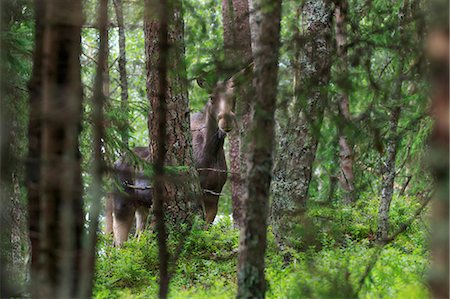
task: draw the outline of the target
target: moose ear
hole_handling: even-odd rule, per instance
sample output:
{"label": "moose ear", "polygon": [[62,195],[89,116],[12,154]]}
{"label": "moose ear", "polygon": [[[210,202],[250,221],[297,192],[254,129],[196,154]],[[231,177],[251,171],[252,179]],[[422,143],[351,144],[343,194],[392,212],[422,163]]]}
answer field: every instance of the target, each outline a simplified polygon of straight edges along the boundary
{"label": "moose ear", "polygon": [[227,80],[226,85],[227,89],[230,88],[234,88],[235,85],[239,85],[246,82],[251,81],[252,75],[254,68],[254,63],[252,62],[238,72],[233,75],[229,80]]}
{"label": "moose ear", "polygon": [[251,62],[239,72],[241,74],[246,77],[251,75],[252,74],[254,70],[254,66],[255,66],[253,61]]}

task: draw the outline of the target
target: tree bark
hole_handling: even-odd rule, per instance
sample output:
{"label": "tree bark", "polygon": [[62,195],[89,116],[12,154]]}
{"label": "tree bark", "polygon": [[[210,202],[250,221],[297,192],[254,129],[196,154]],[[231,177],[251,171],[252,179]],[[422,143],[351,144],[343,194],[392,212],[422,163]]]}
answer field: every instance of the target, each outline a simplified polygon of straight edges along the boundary
{"label": "tree bark", "polygon": [[277,96],[278,58],[280,33],[281,1],[260,0],[255,3],[260,15],[260,21],[257,26],[255,46],[255,66],[254,77],[255,95],[252,105],[251,134],[249,134],[249,151],[247,163],[248,171],[247,185],[244,203],[244,216],[240,236],[238,270],[238,291],[237,298],[265,298],[266,284],[264,273],[265,265],[264,261],[266,245],[267,222],[272,165],[272,157],[274,141],[274,116]]}
{"label": "tree bark", "polygon": [[[167,298],[169,286],[169,274],[168,269],[169,255],[166,242],[166,223],[177,228],[184,223],[191,224],[198,212],[202,211],[202,205],[199,201],[201,192],[198,176],[194,165],[190,127],[189,104],[186,82],[186,70],[184,62],[184,34],[181,1],[168,2],[164,0],[160,1],[156,16],[152,1],[145,1],[145,16],[144,23],[147,69],[147,95],[152,109],[150,113],[148,122],[150,139],[150,150],[154,168],[153,194],[154,198],[154,211],[159,248],[160,278],[159,298]],[[184,167],[176,170],[179,174],[179,178],[176,182],[168,180],[164,166]]]}
{"label": "tree bark", "polygon": [[128,82],[126,66],[127,62],[126,57],[126,45],[125,30],[123,12],[123,7],[122,0],[113,0],[116,16],[118,26],[119,38],[119,57],[118,61],[120,81],[121,91],[121,107],[122,113],[125,113],[125,117],[124,126],[121,130],[122,143],[127,147],[129,143],[129,133],[128,126],[129,128],[128,115]]}
{"label": "tree bark", "polygon": [[[387,148],[387,153],[384,162],[383,176],[382,183],[381,199],[378,214],[378,227],[377,236],[380,241],[388,237],[389,229],[389,212],[394,190],[394,185],[396,174],[396,160],[398,143],[397,130],[400,114],[400,107],[395,107],[391,112],[391,117],[389,125],[389,136]],[[396,102],[401,99],[399,98],[395,97]]]}
{"label": "tree bark", "polygon": [[[382,175],[382,185],[381,196],[378,214],[378,220],[377,239],[381,241],[387,238],[389,234],[389,214],[390,206],[394,193],[394,185],[396,177],[396,163],[397,151],[399,139],[397,130],[401,112],[402,87],[404,80],[404,71],[405,57],[406,53],[403,51],[398,52],[399,60],[398,68],[396,71],[396,80],[392,96],[392,107],[390,107],[390,116],[387,140],[387,152],[383,162]],[[403,22],[406,17],[409,3],[405,0],[403,6],[401,14],[404,17],[399,19],[399,24],[400,38],[405,38],[403,31],[404,31],[404,26]]]}
{"label": "tree bark", "polygon": [[431,242],[431,254],[432,260],[430,274],[428,279],[431,289],[432,294],[434,298],[449,298],[449,167],[449,129],[450,125],[449,116],[449,26],[448,21],[449,5],[448,1],[432,1],[431,10],[433,17],[428,34],[427,47],[427,52],[430,63],[431,75],[431,87],[432,113],[435,119],[435,122],[431,138],[432,146],[430,158],[430,163],[435,180],[436,187],[433,199],[431,222],[432,227]]}
{"label": "tree bark", "polygon": [[345,131],[351,120],[349,106],[348,96],[345,84],[347,81],[348,76],[347,55],[346,42],[347,44],[347,35],[346,28],[347,22],[348,4],[346,0],[339,0],[335,5],[335,31],[338,62],[338,71],[344,84],[340,87],[342,91],[338,96],[339,108],[338,121],[339,143],[339,155],[341,172],[339,177],[340,185],[344,193],[344,202],[348,204],[355,201],[354,177],[353,172],[353,147],[349,141],[349,137]]}
{"label": "tree bark", "polygon": [[304,2],[301,13],[301,39],[304,43],[297,47],[302,50],[297,54],[298,68],[294,69],[297,77],[293,102],[290,109],[287,125],[281,129],[278,151],[272,186],[272,194],[273,200],[271,210],[271,219],[276,240],[281,249],[285,246],[295,246],[293,242],[296,238],[290,235],[294,226],[300,223],[299,219],[302,215],[305,208],[310,184],[324,109],[327,103],[327,89],[330,77],[331,57],[331,19],[332,9],[331,2],[327,0],[315,1],[310,0]]}
{"label": "tree bark", "polygon": [[10,0],[0,2],[0,24],[3,33],[0,41],[2,48],[0,54],[2,63],[0,65],[0,88],[2,95],[0,102],[0,137],[0,245],[1,249],[0,256],[0,298],[20,297],[24,296],[26,278],[28,278],[29,270],[27,266],[29,245],[28,222],[26,213],[25,194],[21,188],[24,177],[24,166],[22,162],[25,158],[27,145],[26,138],[28,108],[26,104],[28,94],[21,90],[25,84],[23,75],[18,72],[18,63],[11,61],[10,57],[26,50],[20,42],[9,37],[9,33],[14,31],[14,27],[32,19],[19,13],[28,8],[29,4]]}
{"label": "tree bark", "polygon": [[[184,61],[184,32],[181,1],[174,1],[169,8],[168,19],[168,37],[167,46],[161,45],[160,28],[162,20],[150,13],[155,10],[150,1],[146,0],[145,34],[147,65],[147,94],[152,110],[149,115],[150,152],[152,153],[153,161],[159,156],[158,149],[165,150],[165,166],[184,167],[176,170],[181,177],[176,183],[165,181],[164,207],[167,220],[174,225],[190,221],[195,213],[199,212],[202,205],[199,201],[201,190],[199,183],[198,176],[194,163],[192,149],[192,138],[190,130],[189,100],[187,90],[186,67]],[[164,137],[166,144],[165,148],[158,148],[159,141],[157,131],[160,115],[158,114],[161,99],[159,97],[161,93],[165,93],[164,103],[167,108],[166,128]],[[167,90],[160,90],[161,84],[160,65],[162,59],[167,59]],[[165,0],[160,4],[164,7]]]}
{"label": "tree bark", "polygon": [[94,284],[94,280],[97,237],[101,204],[101,200],[103,196],[102,188],[103,184],[103,175],[105,167],[103,150],[105,146],[104,141],[104,126],[103,107],[109,92],[109,85],[108,40],[108,0],[101,0],[99,4],[98,15],[99,44],[98,61],[94,86],[94,90],[92,108],[93,134],[93,152],[92,175],[92,188],[91,190],[92,198],[89,216],[89,227],[86,250],[83,270],[85,274],[81,282],[81,291],[82,297],[87,298],[91,297]]}
{"label": "tree bark", "polygon": [[41,148],[42,144],[41,140],[42,124],[41,114],[42,98],[42,92],[41,88],[43,81],[43,57],[43,52],[44,34],[45,26],[44,21],[46,9],[46,1],[42,0],[34,0],[35,16],[35,42],[33,60],[33,69],[29,85],[30,96],[29,101],[28,145],[28,155],[26,163],[26,182],[28,199],[29,232],[31,247],[31,287],[30,292],[33,294],[38,294],[38,283],[37,279],[40,267],[38,260],[40,244],[40,206],[41,198],[39,192],[39,188],[41,177],[40,171],[41,167]]}
{"label": "tree bark", "polygon": [[[248,127],[250,107],[248,99],[252,92],[251,78],[244,77],[240,79],[236,87],[236,91],[235,106],[233,110],[236,114],[237,122],[237,129],[230,134],[229,145],[230,172],[234,174],[230,176],[231,185],[233,213],[233,219],[236,226],[240,227],[242,222],[242,203],[245,185],[243,177],[245,173],[244,156],[244,152],[241,146],[244,142],[246,129],[243,129]],[[251,38],[249,18],[249,7],[248,0],[222,0],[222,12],[224,23],[224,44],[226,67],[226,72],[231,75],[246,67],[252,58]]]}
{"label": "tree bark", "polygon": [[[28,159],[28,178],[30,222],[30,234],[32,238],[32,296],[37,298],[72,297],[79,297],[79,283],[81,276],[81,242],[84,222],[83,211],[80,159],[78,148],[78,136],[81,125],[81,110],[82,94],[79,58],[81,53],[80,38],[82,20],[81,1],[36,0],[37,22],[35,63],[31,83],[30,108],[42,107],[37,116],[33,110],[30,122],[30,151]],[[38,130],[31,125],[37,121]]]}
{"label": "tree bark", "polygon": [[[156,139],[157,144],[151,143],[151,149],[154,149],[153,154],[155,175],[154,188],[154,206],[153,208],[156,221],[156,229],[158,241],[159,256],[159,298],[164,299],[168,297],[169,283],[169,275],[168,271],[169,255],[167,244],[167,236],[164,213],[164,204],[165,198],[164,185],[167,184],[164,180],[164,165],[166,157],[166,153],[167,111],[168,113],[166,99],[168,91],[168,82],[167,73],[168,67],[169,37],[168,33],[169,27],[169,7],[167,1],[161,1],[158,26],[157,30],[149,30],[148,34],[146,25],[147,40],[153,38],[150,42],[157,40],[157,50],[159,55],[157,63],[158,63],[156,72],[148,66],[148,77],[149,79],[153,71],[156,75],[155,81],[156,85],[151,86],[159,92],[151,100],[152,107],[157,116],[153,120],[154,127],[151,131],[152,137]],[[149,62],[152,58],[149,51],[147,53]],[[151,36],[152,32],[155,36]]]}

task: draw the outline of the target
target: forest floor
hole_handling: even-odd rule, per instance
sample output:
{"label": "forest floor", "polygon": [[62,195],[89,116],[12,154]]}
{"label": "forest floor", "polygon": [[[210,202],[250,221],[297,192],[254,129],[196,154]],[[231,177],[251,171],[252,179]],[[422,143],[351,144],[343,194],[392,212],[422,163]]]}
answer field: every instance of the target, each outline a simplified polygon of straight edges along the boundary
{"label": "forest floor", "polygon": [[[362,204],[354,209],[347,209],[332,203],[327,207],[322,204],[311,204],[308,212],[312,225],[307,238],[300,229],[299,239],[308,239],[308,245],[300,250],[290,252],[291,257],[289,262],[285,262],[275,243],[273,235],[269,230],[266,258],[267,298],[407,298],[411,299],[428,298],[429,294],[424,282],[428,271],[427,226],[426,217],[421,217],[393,242],[381,249],[372,242],[375,220],[377,201],[372,204]],[[236,274],[239,231],[234,228],[229,217],[222,215],[216,223],[207,230],[203,230],[201,225],[195,226],[185,240],[184,249],[172,269],[173,275],[170,286],[170,298],[235,298],[237,288]],[[110,237],[102,237],[99,245],[95,292],[95,298],[156,298],[158,289],[158,249],[154,233],[147,231],[139,239],[133,238],[122,248],[118,249],[111,246],[112,241]],[[417,205],[416,201],[406,197],[401,200],[394,200],[391,212],[392,227],[405,222]],[[169,248],[177,248],[178,240],[175,236],[169,239]],[[373,268],[368,272],[367,268],[375,261]]]}

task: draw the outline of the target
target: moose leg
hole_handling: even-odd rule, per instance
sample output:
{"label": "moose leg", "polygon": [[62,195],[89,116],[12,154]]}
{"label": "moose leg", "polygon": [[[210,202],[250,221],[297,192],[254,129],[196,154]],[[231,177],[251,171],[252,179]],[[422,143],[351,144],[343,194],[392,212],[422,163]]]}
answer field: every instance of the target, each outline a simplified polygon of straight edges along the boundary
{"label": "moose leg", "polygon": [[136,210],[135,214],[136,218],[136,237],[138,237],[139,238],[141,234],[144,230],[146,228],[147,220],[149,213],[149,208],[145,207],[138,207]]}
{"label": "moose leg", "polygon": [[133,222],[136,208],[133,203],[126,198],[116,197],[115,196],[113,206],[113,228],[114,242],[115,246],[120,247],[128,238],[129,233]]}
{"label": "moose leg", "polygon": [[219,196],[209,195],[205,195],[204,197],[204,201],[206,217],[206,221],[207,225],[211,224],[214,220],[216,216],[218,208],[218,204]]}
{"label": "moose leg", "polygon": [[113,232],[113,200],[112,195],[108,194],[106,197],[105,214],[105,234],[112,234]]}

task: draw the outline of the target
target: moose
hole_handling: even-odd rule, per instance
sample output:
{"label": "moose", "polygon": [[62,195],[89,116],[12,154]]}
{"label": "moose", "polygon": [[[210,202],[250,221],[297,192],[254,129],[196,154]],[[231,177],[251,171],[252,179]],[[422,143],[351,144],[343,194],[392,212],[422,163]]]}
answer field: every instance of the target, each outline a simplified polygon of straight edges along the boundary
{"label": "moose", "polygon": [[[200,185],[203,190],[202,199],[205,210],[205,216],[207,224],[212,223],[216,217],[220,193],[227,179],[227,166],[223,147],[226,136],[235,127],[236,119],[233,111],[234,97],[234,81],[233,76],[230,80],[217,82],[213,89],[209,100],[202,111],[191,115],[190,123],[191,127],[194,162],[199,174]],[[152,203],[152,192],[150,180],[144,176],[143,171],[135,167],[126,156],[122,156],[114,165],[117,175],[118,187],[107,197],[106,216],[106,233],[113,233],[115,246],[120,246],[127,240],[134,219],[136,219],[136,234],[139,235],[145,227]],[[150,161],[151,153],[147,147],[136,147],[133,151],[136,156],[145,161]],[[204,85],[198,81],[200,86]]]}

